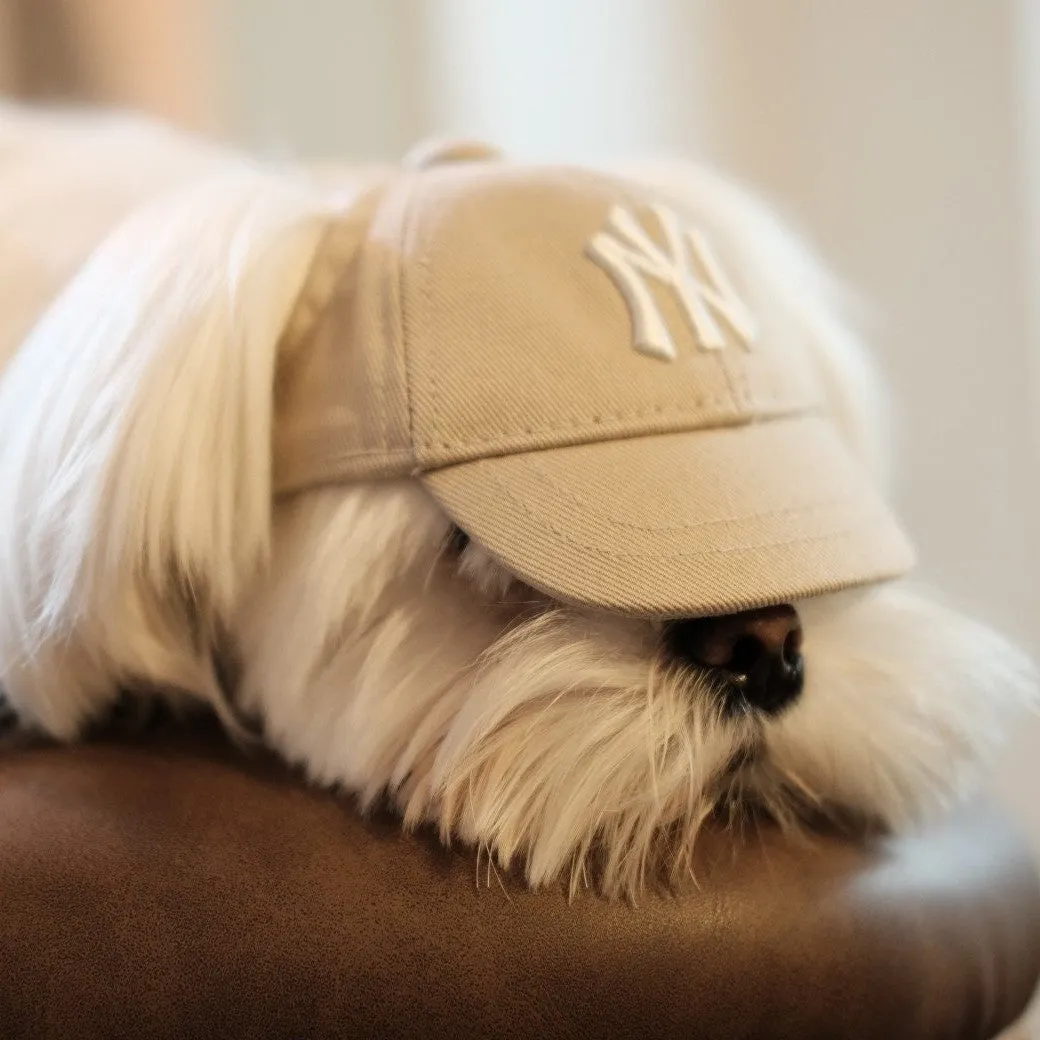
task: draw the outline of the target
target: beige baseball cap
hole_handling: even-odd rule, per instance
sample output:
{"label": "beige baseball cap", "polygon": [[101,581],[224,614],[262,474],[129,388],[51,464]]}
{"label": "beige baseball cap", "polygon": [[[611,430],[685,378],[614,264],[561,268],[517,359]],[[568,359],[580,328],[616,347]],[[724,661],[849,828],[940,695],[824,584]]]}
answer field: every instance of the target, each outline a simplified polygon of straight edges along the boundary
{"label": "beige baseball cap", "polygon": [[639,616],[672,617],[731,612],[891,578],[913,565],[911,546],[830,419],[805,330],[753,248],[719,213],[679,206],[637,182],[582,168],[513,165],[476,144],[425,149],[418,161],[363,185],[329,237],[302,310],[314,319],[280,373],[276,396],[275,481],[281,492],[325,483],[417,477],[458,525],[522,580],[563,601]]}

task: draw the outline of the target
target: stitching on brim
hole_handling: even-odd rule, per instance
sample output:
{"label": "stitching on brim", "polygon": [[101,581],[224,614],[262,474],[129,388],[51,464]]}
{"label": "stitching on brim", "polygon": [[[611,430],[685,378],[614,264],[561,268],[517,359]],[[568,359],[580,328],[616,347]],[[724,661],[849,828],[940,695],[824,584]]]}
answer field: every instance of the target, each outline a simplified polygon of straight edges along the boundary
{"label": "stitching on brim", "polygon": [[[671,421],[687,420],[693,424],[690,428],[708,429],[726,425],[733,425],[799,414],[807,414],[820,408],[818,404],[795,403],[778,395],[758,397],[744,409],[736,410],[732,398],[721,396],[701,398],[680,406],[656,404],[631,411],[601,412],[560,423],[550,423],[535,427],[527,426],[517,429],[498,427],[482,431],[484,438],[479,441],[453,440],[426,440],[415,442],[416,450],[472,450],[488,443],[487,434],[504,438],[566,433],[572,435],[611,423],[645,419],[651,416],[668,417]],[[696,410],[705,407],[717,408],[725,405],[728,410],[720,415],[705,417]],[[770,408],[777,408],[777,412],[761,412]]]}
{"label": "stitching on brim", "polygon": [[[517,510],[547,529],[574,551],[608,560],[699,558],[804,544],[814,544],[847,536],[869,524],[866,519],[827,534],[776,541],[770,541],[724,549],[684,550],[674,550],[665,555],[646,550],[637,552],[620,552],[612,551],[600,545],[580,543],[545,516],[536,516],[527,503],[517,497],[509,487],[493,476],[490,482]],[[751,520],[777,516],[807,516],[823,507],[808,507],[775,513],[761,513],[745,518]],[[744,517],[726,521],[706,521],[692,525],[664,529],[679,532],[696,530],[712,524],[741,522]],[[838,498],[835,502],[849,501],[852,499]]]}

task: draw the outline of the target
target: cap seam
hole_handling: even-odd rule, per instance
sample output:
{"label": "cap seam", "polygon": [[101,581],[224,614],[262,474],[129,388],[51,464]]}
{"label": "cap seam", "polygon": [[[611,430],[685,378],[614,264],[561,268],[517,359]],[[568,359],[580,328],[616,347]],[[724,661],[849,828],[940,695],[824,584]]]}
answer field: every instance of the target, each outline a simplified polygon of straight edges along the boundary
{"label": "cap seam", "polygon": [[[816,513],[830,510],[853,499],[851,494],[836,494],[818,501],[767,510],[698,521],[690,524],[661,526],[652,526],[617,520],[597,513],[597,519],[612,527],[639,530],[649,533],[698,531],[719,526],[734,526],[753,521],[792,516],[806,516]],[[566,489],[559,484],[553,483],[553,489],[562,497],[573,503],[575,498],[566,494]],[[500,488],[505,489],[501,481],[491,477],[490,482]],[[505,492],[511,501],[519,502],[511,493]]]}
{"label": "cap seam", "polygon": [[[651,552],[625,553],[611,551],[600,546],[578,542],[550,519],[539,514],[536,519],[535,513],[525,501],[515,495],[508,485],[493,476],[488,480],[503,498],[509,501],[514,508],[528,517],[538,520],[538,524],[575,550],[613,560],[627,559],[635,557],[657,558],[693,557],[748,549],[774,547],[806,541],[818,541],[831,535],[851,532],[867,525],[867,519],[843,528],[838,532],[780,542],[770,542],[724,550],[687,551],[681,550],[670,550],[667,555],[657,556]],[[806,516],[829,509],[855,499],[850,495],[839,495],[825,502],[779,510],[769,511],[662,529],[676,532],[695,531],[712,526],[737,524],[770,518]]]}
{"label": "cap seam", "polygon": [[[654,437],[711,432],[716,430],[737,428],[757,423],[782,422],[821,414],[821,409],[812,408],[760,417],[750,421],[739,417],[727,422],[716,422],[708,426],[685,426],[637,431],[624,431],[604,436],[603,429],[587,430],[593,436],[545,445],[520,444],[505,442],[473,442],[444,446],[457,450],[461,448],[470,452],[465,457],[454,458],[433,464],[417,462],[412,449],[357,448],[333,453],[319,452],[325,457],[309,468],[325,474],[320,481],[324,483],[339,483],[366,477],[373,479],[392,478],[404,475],[434,474],[455,467],[493,459]],[[295,430],[283,428],[280,441],[284,455],[295,448],[307,456],[309,444],[327,445],[329,437],[328,428],[302,425]],[[366,474],[345,476],[340,470],[354,461],[369,458],[398,460],[408,463],[402,469],[389,473],[384,470]]]}
{"label": "cap seam", "polygon": [[[423,358],[428,384],[428,394],[424,395],[424,401],[428,403],[430,415],[426,416],[427,424],[435,430],[441,429],[440,414],[440,390],[438,378],[438,365],[429,363],[429,350]],[[433,307],[433,293],[430,283],[430,273],[432,248],[422,253],[416,263],[417,271],[416,290],[421,298],[426,318],[430,320]],[[412,441],[417,457],[427,446],[427,440],[418,440],[413,426],[412,433]],[[419,375],[413,367],[410,373],[414,376]]]}
{"label": "cap seam", "polygon": [[[650,552],[619,553],[597,545],[578,543],[555,525],[539,521],[557,537],[574,550],[609,561],[636,559],[691,559],[738,554],[763,549],[774,549],[790,546],[820,543],[848,538],[869,524],[865,518],[836,530],[822,534],[759,542],[724,548],[712,548],[670,551],[667,555],[656,555]],[[810,513],[812,508],[804,510],[789,510],[790,515]],[[528,517],[534,515],[513,497],[510,501],[519,504]],[[759,514],[759,519],[772,514]],[[692,527],[687,530],[697,529]]]}
{"label": "cap seam", "polygon": [[[499,441],[467,441],[424,444],[422,448],[440,448],[446,450],[466,450],[473,453],[465,457],[431,464],[427,461],[418,468],[424,473],[430,473],[491,458],[546,452],[567,448],[613,443],[620,441],[690,433],[701,433],[815,416],[824,414],[824,408],[812,406],[754,416],[721,416],[706,424],[671,426],[665,429],[626,430],[604,435],[603,428],[594,426],[547,426],[527,429],[519,433],[508,433]],[[545,433],[585,434],[572,440],[542,445],[516,445],[507,440]],[[688,413],[678,410],[675,416],[693,418]],[[637,414],[631,418],[643,417]]]}
{"label": "cap seam", "polygon": [[[405,288],[403,257],[413,231],[416,203],[420,182],[418,177],[412,177],[408,188],[402,217],[398,252],[395,261],[395,277],[399,307],[401,354],[400,364],[403,368],[399,373],[405,397],[405,405],[408,418],[408,433],[411,456],[414,460],[417,445],[415,433],[415,409],[412,390],[412,381],[415,374],[412,355],[411,332],[413,325],[410,312],[410,299]],[[425,277],[425,262],[421,257],[416,263]]]}
{"label": "cap seam", "polygon": [[[735,405],[732,398],[721,396],[697,399],[693,407],[656,405],[632,411],[612,412],[601,412],[575,423],[549,423],[538,426],[526,426],[518,431],[499,427],[485,432],[505,438],[549,434],[589,432],[613,422],[623,422],[658,415],[694,420],[698,418],[696,410],[706,406]],[[708,422],[685,428],[691,430],[704,430],[769,421],[809,414],[822,410],[818,405],[793,406],[780,395],[755,400],[754,406],[760,410],[780,404],[783,408],[764,414],[739,414],[715,416]],[[424,450],[435,449],[449,450],[478,447],[492,442],[487,441],[447,440],[416,442],[416,448]],[[609,439],[622,439],[626,436],[640,436],[623,434]]]}

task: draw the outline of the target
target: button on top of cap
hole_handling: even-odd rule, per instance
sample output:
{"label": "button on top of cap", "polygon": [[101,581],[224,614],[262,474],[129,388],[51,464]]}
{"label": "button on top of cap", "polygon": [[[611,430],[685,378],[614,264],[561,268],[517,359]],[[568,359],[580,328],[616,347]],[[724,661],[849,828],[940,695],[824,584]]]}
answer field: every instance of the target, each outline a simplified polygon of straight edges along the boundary
{"label": "button on top of cap", "polygon": [[440,139],[423,141],[414,146],[406,155],[402,164],[409,169],[420,170],[444,164],[484,161],[498,159],[501,155],[499,150],[486,143],[468,139]]}

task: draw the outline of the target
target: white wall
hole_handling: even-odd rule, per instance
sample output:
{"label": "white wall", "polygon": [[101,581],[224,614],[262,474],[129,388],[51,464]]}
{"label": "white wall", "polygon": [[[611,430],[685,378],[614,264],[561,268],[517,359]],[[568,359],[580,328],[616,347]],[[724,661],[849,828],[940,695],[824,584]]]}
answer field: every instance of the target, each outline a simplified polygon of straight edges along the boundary
{"label": "white wall", "polygon": [[425,89],[419,15],[424,0],[222,0],[221,46],[226,56],[225,79],[229,127],[235,135],[254,146],[276,154],[394,159],[424,130],[421,116]]}

